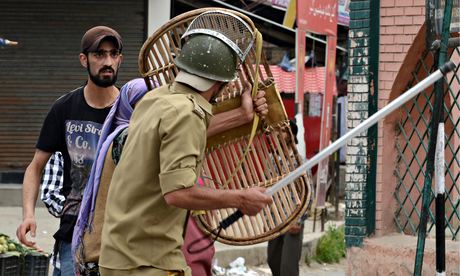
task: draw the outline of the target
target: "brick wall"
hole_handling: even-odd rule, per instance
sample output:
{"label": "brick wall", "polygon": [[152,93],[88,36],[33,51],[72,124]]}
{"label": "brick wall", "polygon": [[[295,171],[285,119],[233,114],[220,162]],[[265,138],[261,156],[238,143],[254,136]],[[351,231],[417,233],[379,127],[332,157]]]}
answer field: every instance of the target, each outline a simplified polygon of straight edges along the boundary
{"label": "brick wall", "polygon": [[[378,109],[386,105],[391,97],[390,93],[394,81],[408,50],[425,19],[425,0],[380,0],[380,20],[378,48],[378,82],[375,86],[378,90]],[[370,51],[372,27],[371,14],[377,0],[351,0],[350,7],[349,54],[348,108],[348,128],[353,128],[368,117],[370,104],[371,73],[370,62],[371,56]],[[345,199],[346,207],[345,224],[347,246],[360,246],[363,240],[368,234],[369,221],[372,217],[368,211],[370,196],[367,178],[369,166],[368,146],[369,142],[367,133],[363,133],[349,142],[347,154],[346,192]],[[378,137],[377,166],[375,196],[376,201],[375,228],[377,235],[393,230],[393,211],[389,206],[388,201],[393,201],[394,181],[387,181],[394,173],[394,163],[383,165],[384,146],[394,148],[394,138],[383,137],[383,124],[381,123],[378,130]]]}
{"label": "brick wall", "polygon": [[[347,126],[351,130],[368,117],[369,70],[370,1],[355,0],[350,2],[349,56],[348,102]],[[347,165],[345,195],[345,202],[346,206],[345,217],[345,231],[347,247],[362,245],[363,238],[367,235],[366,224],[366,181],[368,167],[367,164],[367,133],[363,133],[348,142],[347,153]]]}
{"label": "brick wall", "polygon": [[415,36],[423,23],[425,19],[425,0],[381,0],[380,19],[380,44],[379,93],[380,101],[379,106],[384,106],[386,105],[393,82],[403,60]]}
{"label": "brick wall", "polygon": [[[425,19],[425,0],[380,0],[380,13],[379,80],[378,103],[379,109],[388,103],[390,98],[394,98],[399,95],[390,95],[391,90],[396,76],[407,53],[417,33],[423,24]],[[384,137],[383,129],[386,121],[379,124],[378,141],[376,192],[376,234],[381,235],[394,230],[393,215],[393,210],[389,210],[389,201],[394,201],[393,197],[393,193],[395,189],[395,181],[387,181],[391,179],[395,169],[393,160],[388,160],[384,161],[383,155],[394,147],[394,137]]]}

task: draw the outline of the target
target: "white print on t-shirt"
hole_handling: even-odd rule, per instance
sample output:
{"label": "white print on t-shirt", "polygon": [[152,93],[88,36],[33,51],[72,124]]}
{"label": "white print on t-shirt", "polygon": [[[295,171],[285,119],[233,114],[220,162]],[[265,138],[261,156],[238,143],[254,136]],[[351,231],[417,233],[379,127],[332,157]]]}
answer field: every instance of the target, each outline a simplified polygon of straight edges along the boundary
{"label": "white print on t-shirt", "polygon": [[69,120],[65,122],[66,141],[68,152],[71,160],[70,175],[72,186],[71,191],[66,200],[65,213],[72,215],[78,215],[79,204],[91,170],[92,165],[94,161],[96,153],[97,145],[101,132],[102,124],[89,121],[83,121]]}

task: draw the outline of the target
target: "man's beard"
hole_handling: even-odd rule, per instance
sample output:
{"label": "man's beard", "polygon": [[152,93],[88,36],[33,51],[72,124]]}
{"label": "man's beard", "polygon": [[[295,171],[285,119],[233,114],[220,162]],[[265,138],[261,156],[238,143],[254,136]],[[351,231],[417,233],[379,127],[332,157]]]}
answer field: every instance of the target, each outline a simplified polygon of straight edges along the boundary
{"label": "man's beard", "polygon": [[[111,86],[115,84],[117,80],[117,75],[119,73],[112,68],[108,66],[103,67],[99,70],[98,74],[94,75],[91,72],[90,66],[88,62],[87,65],[87,70],[90,78],[93,83],[100,87],[106,88]],[[99,76],[100,71],[101,72],[105,70],[110,70],[114,73],[112,77],[103,78]]]}

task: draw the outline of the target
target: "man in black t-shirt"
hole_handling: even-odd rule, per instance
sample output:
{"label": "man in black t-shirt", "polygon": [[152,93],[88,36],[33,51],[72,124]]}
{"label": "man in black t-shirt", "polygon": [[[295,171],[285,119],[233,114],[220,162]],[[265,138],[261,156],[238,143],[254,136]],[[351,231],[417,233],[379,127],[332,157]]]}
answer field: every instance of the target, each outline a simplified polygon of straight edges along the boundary
{"label": "man in black t-shirt", "polygon": [[66,199],[59,229],[54,236],[56,240],[55,250],[60,264],[59,268],[55,267],[53,275],[74,275],[71,253],[71,243],[73,231],[79,211],[83,191],[88,179],[95,156],[98,142],[103,123],[119,93],[118,89],[115,85],[119,68],[123,58],[121,52],[123,47],[121,36],[113,29],[103,26],[98,26],[88,30],[82,38],[81,43],[80,63],[88,72],[87,83],[60,97],[52,106],[44,122],[37,142],[35,155],[25,172],[23,183],[23,221],[17,229],[17,236],[22,243],[28,246],[37,247],[35,243],[26,238],[28,232],[33,238],[36,232],[35,207],[39,189],[41,176],[44,168],[52,153],[57,151],[62,152],[64,159],[64,185],[63,189]]}

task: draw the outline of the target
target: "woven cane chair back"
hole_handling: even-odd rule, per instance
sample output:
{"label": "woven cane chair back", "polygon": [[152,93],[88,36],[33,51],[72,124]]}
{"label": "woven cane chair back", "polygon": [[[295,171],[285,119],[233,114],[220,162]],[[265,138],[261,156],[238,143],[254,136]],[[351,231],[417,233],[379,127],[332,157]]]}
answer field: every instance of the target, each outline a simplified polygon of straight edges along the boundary
{"label": "woven cane chair back", "polygon": [[[257,131],[248,153],[243,159],[239,168],[238,164],[248,146],[252,124],[247,124],[208,138],[207,143],[206,155],[201,176],[203,185],[215,189],[245,189],[256,186],[269,187],[298,166],[301,160],[296,148],[285,110],[279,94],[275,88],[273,78],[267,62],[262,53],[258,83],[259,89],[265,90],[269,111],[267,118],[257,126]],[[263,242],[274,238],[288,230],[290,224],[297,222],[298,218],[305,213],[311,202],[311,176],[306,174],[294,182],[273,195],[273,202],[254,217],[245,216],[220,233],[219,237],[214,237],[221,242],[233,245],[245,245]],[[240,17],[256,32],[255,26],[249,18],[232,10],[213,8],[204,8],[187,12],[172,19],[155,32],[144,44],[139,55],[139,69],[149,88],[154,89],[153,82],[162,85],[172,83],[178,71],[173,61],[180,51],[182,36],[193,19],[203,12],[220,10],[234,14]],[[238,78],[227,85],[213,105],[213,110],[215,114],[239,107],[241,103],[241,94],[245,85],[254,84],[256,72],[256,55],[253,47],[240,67]],[[220,221],[237,210],[229,208],[201,212],[197,217],[201,228],[207,233],[215,236],[214,232]],[[228,179],[236,169],[234,176],[226,185]]]}

